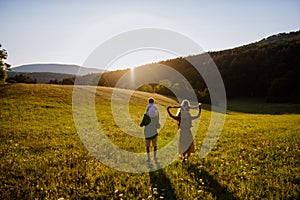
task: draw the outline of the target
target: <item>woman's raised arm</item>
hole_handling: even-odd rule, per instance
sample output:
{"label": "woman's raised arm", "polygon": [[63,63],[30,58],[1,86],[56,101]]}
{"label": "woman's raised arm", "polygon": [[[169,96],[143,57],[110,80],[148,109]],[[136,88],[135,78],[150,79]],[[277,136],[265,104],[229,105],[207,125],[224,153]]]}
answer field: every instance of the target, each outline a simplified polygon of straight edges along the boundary
{"label": "woman's raised arm", "polygon": [[196,119],[196,118],[200,117],[202,105],[200,102],[198,105],[199,111],[198,109],[198,114],[195,116],[191,116],[192,120]]}

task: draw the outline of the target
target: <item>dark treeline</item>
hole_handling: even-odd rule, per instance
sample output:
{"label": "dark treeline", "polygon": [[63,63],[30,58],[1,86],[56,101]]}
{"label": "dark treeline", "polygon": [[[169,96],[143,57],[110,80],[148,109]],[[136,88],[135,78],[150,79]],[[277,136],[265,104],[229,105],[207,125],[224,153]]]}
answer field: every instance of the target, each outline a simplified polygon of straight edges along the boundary
{"label": "dark treeline", "polygon": [[[32,78],[32,77],[24,75],[25,74],[19,73],[14,76],[10,76],[6,81],[8,83],[19,83],[34,84],[38,83],[37,80]],[[74,75],[73,77],[69,78],[65,78],[62,80],[56,80],[58,79],[51,80],[47,83],[52,84],[70,85],[74,85],[75,77]],[[31,74],[30,72],[29,75]]]}
{"label": "dark treeline", "polygon": [[[219,70],[224,82],[228,98],[264,98],[269,102],[300,102],[300,31],[297,32],[283,33],[269,37],[258,42],[228,50],[209,53]],[[202,63],[201,66],[206,67],[209,71],[209,60],[204,55],[197,55],[184,58],[178,58],[150,64],[139,67],[146,70],[160,64],[169,66],[176,70],[188,80],[194,89],[199,99],[205,102],[209,102],[209,93],[205,83],[202,78],[188,60],[196,60]],[[113,87],[123,75],[129,72],[129,70],[117,70],[119,71],[106,72],[102,75],[98,85]],[[172,95],[172,92],[159,84],[146,84],[138,89],[150,92],[155,92],[163,94]],[[160,81],[168,82],[169,88],[177,87],[180,83],[180,79],[174,80],[174,78],[165,76]],[[123,85],[126,89],[131,87]]]}
{"label": "dark treeline", "polygon": [[55,82],[55,80],[58,82],[62,82],[64,78],[65,79],[72,79],[76,76],[72,74],[66,74],[47,72],[21,72],[7,71],[7,72],[9,79],[13,79],[18,75],[22,74],[22,75],[30,78],[34,80],[36,80],[37,83],[49,83],[50,81]]}
{"label": "dark treeline", "polygon": [[69,85],[74,85],[75,79],[75,77],[71,78],[66,78],[61,81],[57,80],[58,79],[52,80],[51,81],[50,79],[49,84],[54,84]]}
{"label": "dark treeline", "polygon": [[6,79],[6,82],[11,83],[20,83],[35,84],[37,83],[37,80],[25,75],[21,74],[16,74],[15,76],[11,76]]}

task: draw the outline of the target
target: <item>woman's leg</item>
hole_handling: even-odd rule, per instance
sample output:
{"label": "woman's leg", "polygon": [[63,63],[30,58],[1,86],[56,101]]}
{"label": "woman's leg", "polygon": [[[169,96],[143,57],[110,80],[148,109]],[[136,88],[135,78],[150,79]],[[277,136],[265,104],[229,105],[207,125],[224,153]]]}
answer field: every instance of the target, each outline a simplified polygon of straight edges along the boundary
{"label": "woman's leg", "polygon": [[187,153],[186,158],[187,161],[190,156],[190,153]]}
{"label": "woman's leg", "polygon": [[154,146],[154,160],[157,160],[156,154],[157,150],[157,146]]}
{"label": "woman's leg", "polygon": [[150,147],[148,147],[150,146],[146,147],[147,157],[147,161],[150,162]]}

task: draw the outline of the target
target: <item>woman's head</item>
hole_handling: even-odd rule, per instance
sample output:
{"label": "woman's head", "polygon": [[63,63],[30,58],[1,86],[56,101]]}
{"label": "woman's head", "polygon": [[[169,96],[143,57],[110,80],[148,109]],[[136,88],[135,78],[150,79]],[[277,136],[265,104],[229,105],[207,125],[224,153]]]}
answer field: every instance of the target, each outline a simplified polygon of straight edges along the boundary
{"label": "woman's head", "polygon": [[190,108],[190,102],[186,99],[184,99],[181,104],[181,109],[185,110],[189,110]]}
{"label": "woman's head", "polygon": [[180,116],[183,110],[184,111],[189,111],[190,109],[190,102],[186,99],[184,99],[181,104],[181,106],[177,111],[176,116]]}

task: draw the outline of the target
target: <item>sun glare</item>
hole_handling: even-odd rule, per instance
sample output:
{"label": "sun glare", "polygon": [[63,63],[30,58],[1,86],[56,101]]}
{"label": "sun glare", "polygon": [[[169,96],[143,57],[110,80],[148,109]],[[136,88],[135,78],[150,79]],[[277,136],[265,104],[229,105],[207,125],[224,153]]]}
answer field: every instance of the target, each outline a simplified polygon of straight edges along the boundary
{"label": "sun glare", "polygon": [[111,71],[121,69],[126,69],[131,68],[129,69],[143,65],[161,61],[178,57],[179,56],[172,53],[164,50],[158,49],[138,49],[125,54],[119,57],[110,65],[108,70]]}

